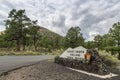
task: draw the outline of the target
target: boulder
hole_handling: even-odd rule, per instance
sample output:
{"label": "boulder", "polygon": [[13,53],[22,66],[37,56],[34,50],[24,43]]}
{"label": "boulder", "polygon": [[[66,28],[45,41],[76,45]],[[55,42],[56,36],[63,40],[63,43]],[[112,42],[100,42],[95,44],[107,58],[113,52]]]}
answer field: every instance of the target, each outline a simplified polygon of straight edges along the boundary
{"label": "boulder", "polygon": [[87,72],[103,75],[105,75],[110,73],[110,68],[105,64],[104,63],[100,56],[99,57],[99,53],[95,50],[89,49],[91,50],[87,50],[87,52],[91,54],[91,57],[89,62],[85,61],[87,60],[82,61],[77,59],[64,58],[58,57],[55,58],[55,63],[57,63],[61,65],[73,68],[87,71]]}

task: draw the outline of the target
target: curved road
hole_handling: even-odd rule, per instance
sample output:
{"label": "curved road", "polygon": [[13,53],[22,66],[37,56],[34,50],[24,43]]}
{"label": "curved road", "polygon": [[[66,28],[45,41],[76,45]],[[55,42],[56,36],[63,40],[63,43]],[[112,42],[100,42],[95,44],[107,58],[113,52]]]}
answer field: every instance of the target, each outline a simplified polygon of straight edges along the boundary
{"label": "curved road", "polygon": [[51,59],[55,57],[56,56],[50,55],[43,55],[41,56],[0,56],[0,75],[4,72],[6,72],[13,69],[28,65],[33,64],[42,60]]}

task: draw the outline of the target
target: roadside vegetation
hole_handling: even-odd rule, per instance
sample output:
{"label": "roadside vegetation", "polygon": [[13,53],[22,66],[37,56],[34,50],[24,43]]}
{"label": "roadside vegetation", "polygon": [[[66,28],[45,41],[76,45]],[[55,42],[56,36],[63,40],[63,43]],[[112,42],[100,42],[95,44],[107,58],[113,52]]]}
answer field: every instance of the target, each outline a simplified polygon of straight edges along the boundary
{"label": "roadside vegetation", "polygon": [[99,51],[100,51],[101,55],[109,59],[112,59],[114,63],[115,62],[117,61],[116,58],[120,59],[120,22],[113,24],[113,27],[111,27],[108,33],[103,35],[96,35],[93,41],[85,41],[85,39],[82,34],[81,30],[79,26],[74,26],[70,28],[66,34],[66,36],[62,36],[47,29],[42,27],[37,24],[37,20],[31,20],[26,14],[25,10],[18,10],[14,9],[9,12],[8,17],[5,21],[6,30],[0,33],[0,55],[42,55],[46,54],[59,55],[66,49],[70,47],[72,48],[80,46],[83,46],[88,49],[96,49]]}
{"label": "roadside vegetation", "polygon": [[116,56],[118,55],[113,55],[115,56],[111,55],[110,51],[109,53],[104,50],[100,51],[102,50],[99,51],[100,56],[105,64],[106,64],[113,68],[119,68],[120,70],[120,63],[118,58]]}
{"label": "roadside vegetation", "polygon": [[49,30],[38,25],[37,24],[37,20],[32,20],[26,15],[25,10],[18,10],[14,9],[10,11],[8,15],[8,19],[6,20],[5,21],[6,30],[0,33],[0,55],[32,55],[47,54],[51,54],[60,55],[60,52],[63,52],[63,50],[69,47],[76,47],[84,44],[84,39],[81,32],[80,33],[81,29],[78,27],[73,27],[69,29],[67,35],[64,37]]}
{"label": "roadside vegetation", "polygon": [[85,47],[89,49],[91,48],[99,50],[103,50],[104,52],[104,50],[108,52],[107,53],[111,54],[113,56],[118,57],[116,58],[120,59],[120,22],[116,22],[118,23],[114,23],[112,27],[110,29],[107,34],[101,35],[96,35],[94,39],[94,41],[89,41],[85,43]]}

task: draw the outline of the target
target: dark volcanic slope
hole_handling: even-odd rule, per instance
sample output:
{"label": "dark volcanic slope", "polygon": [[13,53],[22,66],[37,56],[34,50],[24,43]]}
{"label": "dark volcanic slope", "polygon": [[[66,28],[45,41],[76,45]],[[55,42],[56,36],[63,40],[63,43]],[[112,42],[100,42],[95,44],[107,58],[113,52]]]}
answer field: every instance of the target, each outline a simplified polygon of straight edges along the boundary
{"label": "dark volcanic slope", "polygon": [[[61,66],[57,64],[50,62],[46,61],[42,61],[37,64],[32,66],[26,67],[24,67],[20,69],[10,72],[5,76],[2,76],[0,79],[1,80],[104,80],[102,79],[91,76],[86,75],[84,74],[69,70],[70,69],[67,69],[63,66]],[[116,77],[112,79],[104,79],[107,80],[120,80],[120,76],[119,76],[117,77]]]}
{"label": "dark volcanic slope", "polygon": [[39,33],[40,31],[41,35],[53,37],[58,37],[62,38],[64,37],[54,32],[49,30],[46,28],[39,26],[40,28],[39,29]]}

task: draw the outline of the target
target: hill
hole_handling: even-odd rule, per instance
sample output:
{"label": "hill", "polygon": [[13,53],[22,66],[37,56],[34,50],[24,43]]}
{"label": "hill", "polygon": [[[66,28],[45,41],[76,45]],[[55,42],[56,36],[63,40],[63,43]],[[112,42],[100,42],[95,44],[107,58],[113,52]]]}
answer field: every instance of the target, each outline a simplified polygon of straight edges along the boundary
{"label": "hill", "polygon": [[[55,37],[59,37],[62,38],[64,37],[54,32],[49,30],[49,29],[39,26],[40,28],[39,29],[39,33],[43,36]],[[2,32],[1,30],[0,35],[5,32],[3,30]]]}
{"label": "hill", "polygon": [[56,37],[62,38],[64,37],[56,33],[45,28],[40,26],[38,27],[40,27],[39,30],[40,34],[43,36],[48,36],[53,38]]}
{"label": "hill", "polygon": [[[23,48],[24,51],[26,46],[27,49],[35,49],[32,47],[34,47],[40,50],[41,49],[42,51],[42,48],[48,51],[48,50],[51,51],[51,49],[61,49],[63,47],[64,43],[64,37],[52,31],[50,31],[50,30],[40,26],[37,27],[39,27],[38,34],[39,37],[37,38],[36,43],[31,36],[31,39],[29,35],[28,36],[25,40],[24,38],[25,41],[22,42],[21,40],[21,43],[22,47],[20,48]],[[15,41],[12,42],[12,43],[9,41],[5,41],[3,38],[4,34],[3,36],[0,36],[0,43],[1,41],[0,47],[2,48],[7,45],[7,47],[11,47],[11,48],[16,46],[17,45]],[[5,31],[1,32],[0,31],[0,35],[5,32]],[[9,44],[9,45],[6,44],[10,43]],[[2,44],[4,45],[1,45]],[[17,47],[16,48],[17,50]]]}

